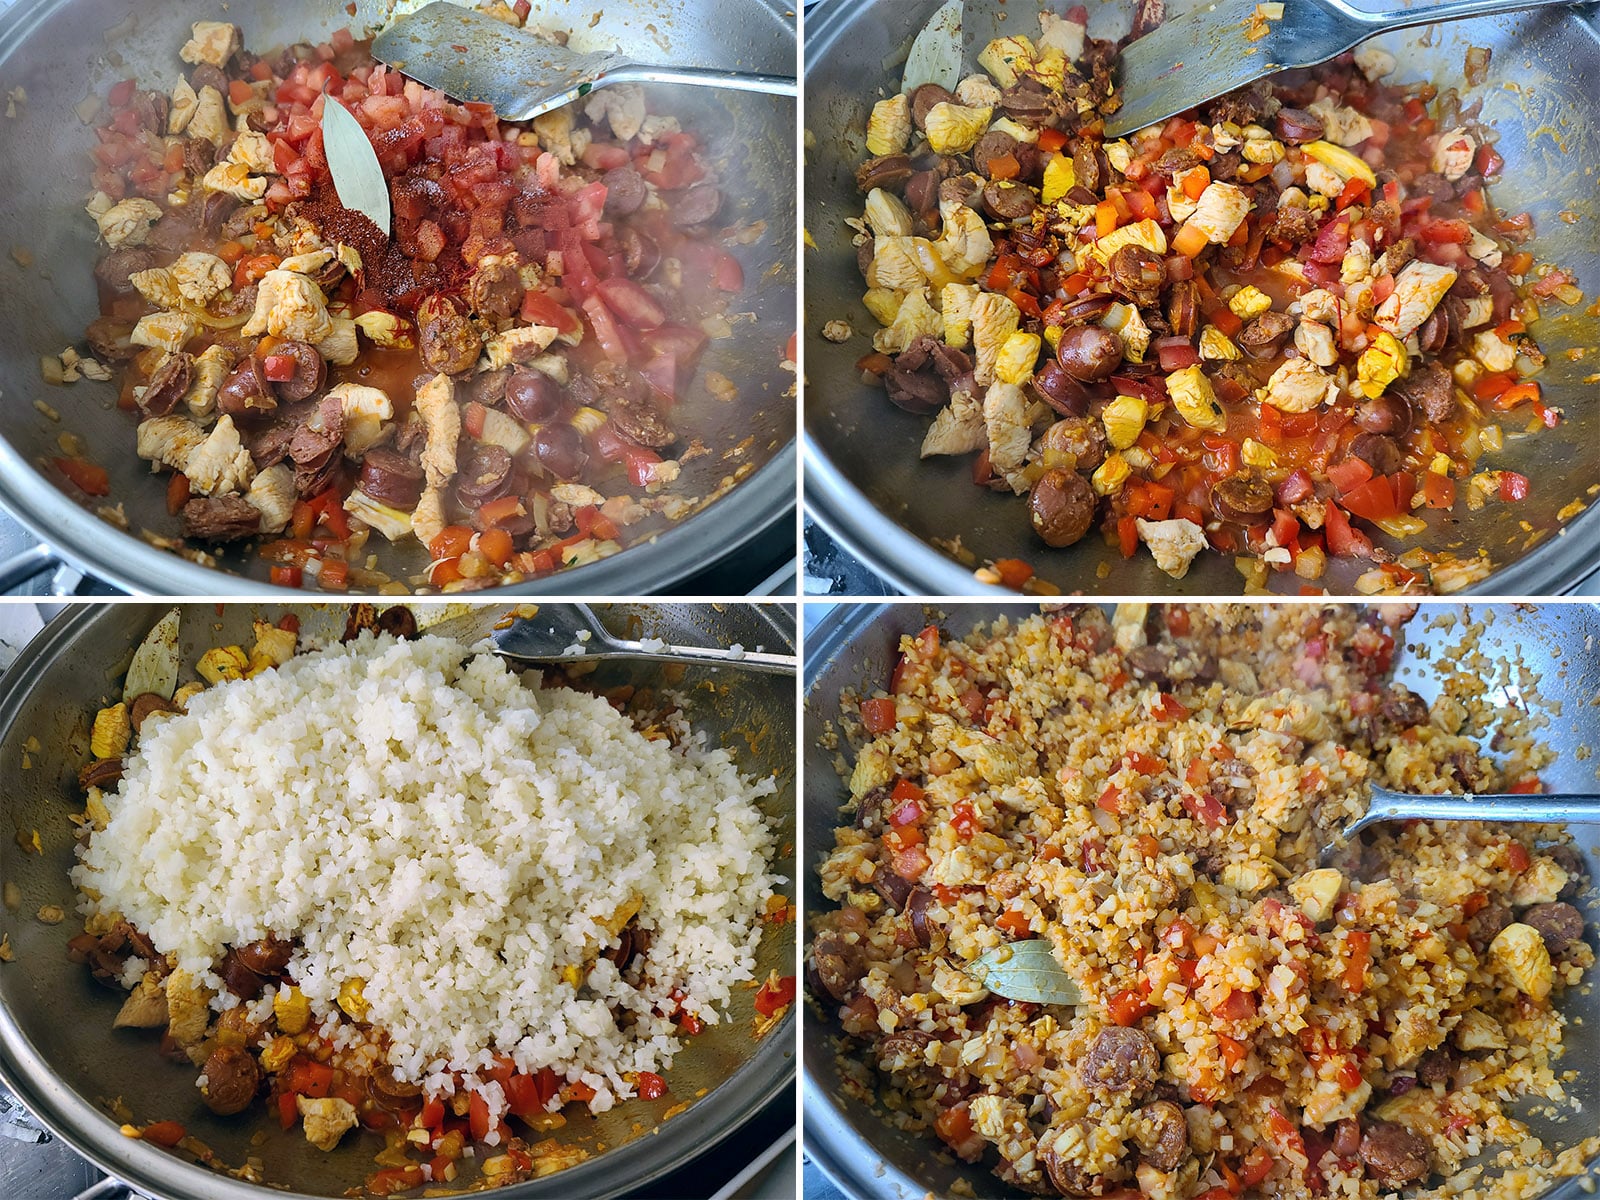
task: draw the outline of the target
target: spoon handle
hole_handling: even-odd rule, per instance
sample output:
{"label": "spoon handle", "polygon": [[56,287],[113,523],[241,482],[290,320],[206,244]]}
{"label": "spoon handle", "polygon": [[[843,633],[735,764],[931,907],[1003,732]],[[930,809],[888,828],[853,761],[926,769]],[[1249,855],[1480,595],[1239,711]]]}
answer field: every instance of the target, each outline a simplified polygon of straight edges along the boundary
{"label": "spoon handle", "polygon": [[798,82],[792,77],[767,74],[739,72],[712,68],[677,68],[634,63],[618,67],[605,73],[595,84],[622,82],[689,85],[794,97],[798,95]]}
{"label": "spoon handle", "polygon": [[1600,824],[1600,793],[1443,795],[1433,796],[1409,795],[1375,789],[1368,812],[1345,828],[1344,837],[1348,840],[1367,826],[1384,821],[1409,819],[1567,824]]}
{"label": "spoon handle", "polygon": [[1332,6],[1370,27],[1372,34],[1438,22],[1494,15],[1550,6],[1567,6],[1571,0],[1448,0],[1444,3],[1377,12],[1356,9],[1337,0],[1328,0]]}

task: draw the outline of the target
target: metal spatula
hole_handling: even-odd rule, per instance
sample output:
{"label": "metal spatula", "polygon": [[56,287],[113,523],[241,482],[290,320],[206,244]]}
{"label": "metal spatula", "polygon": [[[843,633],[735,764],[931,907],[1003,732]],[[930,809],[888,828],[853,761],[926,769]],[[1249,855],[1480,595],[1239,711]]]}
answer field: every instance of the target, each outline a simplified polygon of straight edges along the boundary
{"label": "metal spatula", "polygon": [[1440,821],[1489,821],[1499,823],[1600,824],[1600,793],[1469,794],[1421,795],[1398,793],[1374,784],[1367,812],[1341,830],[1340,844],[1325,847],[1320,857],[1325,866],[1365,828],[1376,823],[1416,819]]}
{"label": "metal spatula", "polygon": [[459,100],[488,103],[504,121],[526,120],[574,101],[605,84],[626,82],[682,84],[792,96],[798,95],[796,81],[789,77],[696,67],[679,68],[640,64],[623,51],[582,53],[551,43],[471,8],[437,0],[390,24],[374,41],[372,52],[377,59],[426,85]]}
{"label": "metal spatula", "polygon": [[724,667],[737,670],[794,675],[796,668],[796,657],[750,649],[694,646],[685,644],[621,639],[611,633],[587,604],[575,603],[540,607],[534,615],[520,618],[490,635],[498,654],[509,659],[555,663],[614,658],[682,663],[686,665]]}
{"label": "metal spatula", "polygon": [[[1179,18],[1165,22],[1122,49],[1117,70],[1125,104],[1107,123],[1107,136],[1115,139],[1188,110],[1279,70],[1321,64],[1381,33],[1438,22],[1568,4],[1571,0],[1460,0],[1381,13],[1363,12],[1336,0],[1287,0],[1280,6],[1251,0],[1218,0]],[[1267,17],[1281,6],[1281,18]]]}

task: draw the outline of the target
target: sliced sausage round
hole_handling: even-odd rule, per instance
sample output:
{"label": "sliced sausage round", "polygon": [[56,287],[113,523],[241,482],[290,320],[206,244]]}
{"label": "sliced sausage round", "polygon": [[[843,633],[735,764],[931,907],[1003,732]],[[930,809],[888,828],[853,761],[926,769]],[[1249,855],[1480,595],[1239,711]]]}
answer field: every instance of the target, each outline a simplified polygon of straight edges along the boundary
{"label": "sliced sausage round", "polygon": [[616,395],[609,401],[608,414],[609,420],[624,436],[641,445],[657,449],[669,446],[676,440],[677,435],[667,424],[649,398],[621,395]]}
{"label": "sliced sausage round", "polygon": [[534,451],[540,463],[557,478],[570,481],[579,478],[589,459],[582,435],[568,423],[551,423],[540,426],[534,439]]}
{"label": "sliced sausage round", "polygon": [[85,337],[96,358],[102,361],[121,361],[134,358],[140,353],[141,347],[131,344],[131,336],[136,322],[117,317],[102,316],[89,323],[85,331]]}
{"label": "sliced sausage round", "polygon": [[143,247],[124,247],[112,251],[99,261],[94,268],[95,278],[110,291],[120,294],[130,293],[136,290],[131,280],[132,273],[150,269],[158,263],[159,257],[156,251]]}
{"label": "sliced sausage round", "polygon": [[401,640],[408,640],[416,637],[419,630],[416,618],[410,608],[404,605],[395,605],[380,612],[376,619],[377,627],[380,632],[389,634]]}
{"label": "sliced sausage round", "polygon": [[1325,130],[1324,122],[1313,113],[1307,110],[1284,106],[1278,110],[1275,120],[1275,129],[1279,138],[1286,143],[1293,144],[1316,141],[1323,137]]}
{"label": "sliced sausage round", "polygon": [[1063,1196],[1076,1197],[1094,1197],[1102,1195],[1112,1187],[1115,1182],[1102,1175],[1089,1173],[1079,1164],[1057,1150],[1066,1129],[1075,1126],[1082,1132],[1082,1141],[1087,1142],[1096,1123],[1086,1118],[1080,1118],[1068,1123],[1043,1155],[1046,1174],[1054,1188]]}
{"label": "sliced sausage round", "polygon": [[467,285],[467,298],[471,311],[499,322],[510,318],[519,308],[522,302],[524,291],[519,270],[513,263],[505,261],[479,263]]}
{"label": "sliced sausage round", "polygon": [[990,180],[983,188],[984,207],[996,220],[1009,222],[1024,219],[1032,215],[1038,205],[1038,198],[1030,187],[1011,182]]}
{"label": "sliced sausage round", "polygon": [[1369,1126],[1362,1138],[1359,1149],[1360,1157],[1369,1174],[1388,1185],[1397,1186],[1421,1180],[1427,1176],[1431,1167],[1430,1151],[1426,1142],[1399,1124],[1380,1121]]}
{"label": "sliced sausage round", "polygon": [[1032,381],[1033,388],[1050,407],[1064,416],[1083,416],[1088,410],[1090,397],[1083,385],[1066,373],[1057,361],[1052,358],[1046,360]]}
{"label": "sliced sausage round", "polygon": [[377,447],[367,451],[362,459],[357,482],[362,491],[381,504],[404,511],[413,510],[420,499],[425,486],[425,473],[421,467],[406,456],[386,447]]}
{"label": "sliced sausage round", "polygon": [[242,964],[250,970],[262,976],[272,977],[282,972],[288,964],[294,947],[291,942],[270,935],[235,947],[234,952]]}
{"label": "sliced sausage round", "polygon": [[655,269],[661,258],[659,247],[653,239],[630,226],[623,226],[617,234],[618,243],[623,252],[625,268],[629,277],[638,280],[647,278]]}
{"label": "sliced sausage round", "polygon": [[1188,1150],[1188,1124],[1182,1108],[1172,1101],[1161,1100],[1151,1103],[1138,1111],[1135,1132],[1142,1160],[1161,1172],[1173,1171],[1181,1163]]}
{"label": "sliced sausage round", "polygon": [[1236,340],[1240,348],[1252,358],[1267,359],[1275,354],[1294,327],[1295,319],[1284,313],[1268,311],[1249,323],[1239,334]]}
{"label": "sliced sausage round", "polygon": [[1224,520],[1246,523],[1272,510],[1275,496],[1274,488],[1268,480],[1250,471],[1221,480],[1212,488],[1212,508]]}
{"label": "sliced sausage round", "polygon": [[553,380],[537,371],[520,368],[512,374],[505,384],[504,400],[506,409],[520,420],[531,423],[540,423],[556,419],[566,406],[566,399],[560,386]]}
{"label": "sliced sausage round", "polygon": [[416,315],[421,357],[425,365],[434,371],[451,375],[464,373],[475,366],[482,347],[481,339],[466,317],[449,300],[435,295],[424,301]]}
{"label": "sliced sausage round", "polygon": [[983,134],[974,145],[971,154],[972,162],[975,170],[986,177],[989,175],[991,161],[1014,154],[1018,144],[1012,136],[1002,131],[990,131]]}
{"label": "sliced sausage round", "polygon": [[836,1001],[846,1002],[866,970],[862,948],[836,931],[819,932],[813,942],[812,961],[815,978]]}
{"label": "sliced sausage round", "polygon": [[170,413],[187,392],[191,383],[193,358],[181,350],[167,356],[155,370],[138,402],[140,409],[148,416],[164,416]]}
{"label": "sliced sausage round", "polygon": [[863,194],[879,187],[892,192],[899,188],[914,172],[909,156],[902,154],[891,154],[870,159],[857,168],[856,177],[858,188]]}
{"label": "sliced sausage round", "polygon": [[1056,357],[1063,370],[1074,379],[1085,382],[1097,381],[1109,377],[1121,363],[1123,355],[1122,343],[1114,333],[1098,325],[1083,325],[1064,330],[1056,349]]}
{"label": "sliced sausage round", "polygon": [[1167,277],[1165,260],[1146,247],[1130,244],[1116,250],[1107,263],[1112,293],[1133,301],[1135,305],[1148,307],[1156,304]]}
{"label": "sliced sausage round", "polygon": [[1375,473],[1382,475],[1390,475],[1400,470],[1404,464],[1404,454],[1396,439],[1384,434],[1364,432],[1354,438],[1349,449],[1350,456],[1360,459],[1370,465]]}
{"label": "sliced sausage round", "polygon": [[916,214],[931,213],[938,208],[940,179],[937,172],[931,169],[916,173],[907,181],[904,194],[907,205]]}
{"label": "sliced sausage round", "polygon": [[1358,407],[1354,416],[1354,423],[1366,432],[1377,434],[1404,434],[1411,426],[1411,408],[1405,400],[1397,396],[1385,394],[1364,400]]}
{"label": "sliced sausage round", "polygon": [[260,358],[253,353],[237,364],[220,388],[216,401],[219,412],[232,416],[255,415],[271,412],[277,408],[277,400],[271,383],[267,378]]}
{"label": "sliced sausage round", "polygon": [[1194,337],[1199,325],[1199,315],[1196,286],[1192,280],[1182,280],[1172,284],[1167,303],[1167,317],[1174,336]]}
{"label": "sliced sausage round", "polygon": [[201,1094],[207,1106],[216,1114],[226,1116],[240,1113],[250,1106],[260,1086],[262,1075],[255,1057],[245,1047],[222,1045],[212,1052],[202,1069],[206,1082]]}
{"label": "sliced sausage round", "polygon": [[507,494],[511,489],[512,457],[504,447],[487,443],[479,443],[473,446],[457,476],[455,490],[458,499],[468,510],[474,510]]}
{"label": "sliced sausage round", "polygon": [[1078,1065],[1080,1076],[1086,1087],[1096,1091],[1120,1092],[1143,1089],[1154,1081],[1160,1069],[1160,1057],[1150,1038],[1143,1030],[1133,1027],[1109,1026],[1099,1033]]}
{"label": "sliced sausage round", "polygon": [[326,362],[314,346],[302,341],[283,341],[274,346],[271,353],[275,356],[286,356],[293,359],[295,365],[293,378],[275,383],[278,396],[283,400],[294,402],[309,399],[322,389],[326,379]]}
{"label": "sliced sausage round", "polygon": [[717,188],[707,185],[699,185],[678,193],[673,197],[668,206],[674,224],[683,227],[704,224],[714,219],[722,207],[723,195]]}
{"label": "sliced sausage round", "polygon": [[1030,520],[1035,531],[1048,546],[1065,547],[1082,539],[1092,526],[1097,501],[1092,488],[1081,475],[1054,467],[1041,476],[1029,493]]}
{"label": "sliced sausage round", "polygon": [[130,709],[130,722],[135,732],[140,732],[145,722],[155,713],[174,713],[178,711],[177,707],[170,701],[156,693],[143,693],[133,699]]}
{"label": "sliced sausage round", "polygon": [[1075,187],[1080,187],[1091,193],[1098,193],[1106,183],[1109,172],[1104,156],[1095,146],[1086,141],[1080,141],[1073,158]]}
{"label": "sliced sausage round", "polygon": [[1531,906],[1523,913],[1522,921],[1538,932],[1552,958],[1559,958],[1572,946],[1583,941],[1584,921],[1582,916],[1573,905],[1563,902],[1554,902]]}
{"label": "sliced sausage round", "polygon": [[606,215],[614,217],[630,215],[639,209],[647,197],[648,188],[642,176],[633,167],[623,166],[606,172],[602,177],[602,181],[608,188],[604,208]]}
{"label": "sliced sausage round", "polygon": [[922,85],[915,89],[911,96],[911,109],[913,122],[916,128],[924,130],[928,113],[939,103],[958,103],[955,95],[940,85],[930,83]]}

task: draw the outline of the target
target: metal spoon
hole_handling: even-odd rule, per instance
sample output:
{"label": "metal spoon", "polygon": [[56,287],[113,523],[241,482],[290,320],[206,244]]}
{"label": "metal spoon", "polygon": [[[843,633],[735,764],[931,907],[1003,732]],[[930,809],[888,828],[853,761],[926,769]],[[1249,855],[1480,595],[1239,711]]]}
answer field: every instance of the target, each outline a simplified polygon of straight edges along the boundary
{"label": "metal spoon", "polygon": [[1490,821],[1506,823],[1571,824],[1600,824],[1600,793],[1415,795],[1395,792],[1373,785],[1368,811],[1344,828],[1337,843],[1323,848],[1319,859],[1324,867],[1364,829],[1376,823],[1417,819],[1447,821]]}
{"label": "metal spoon", "polygon": [[1570,0],[1457,0],[1429,6],[1405,7],[1386,12],[1363,12],[1337,0],[1287,0],[1287,4],[1267,4],[1252,0],[1221,0],[1164,23],[1127,45],[1119,55],[1118,81],[1125,105],[1107,122],[1106,137],[1115,139],[1190,109],[1284,68],[1313,66],[1325,62],[1378,34],[1425,24],[1568,4]]}
{"label": "metal spoon", "polygon": [[624,82],[682,84],[792,96],[799,94],[795,78],[708,68],[674,68],[640,64],[624,52],[579,52],[551,43],[471,8],[437,0],[390,24],[373,42],[372,54],[380,61],[458,100],[488,103],[502,120],[522,121],[575,101],[604,84]]}
{"label": "metal spoon", "polygon": [[[587,604],[575,603],[539,609],[533,616],[520,618],[490,635],[499,654],[505,658],[552,663],[612,659],[650,660],[700,666],[716,666],[761,673],[796,674],[797,660],[794,656],[753,651],[683,645],[677,643],[646,646],[645,642],[618,638],[609,632]],[[574,646],[582,646],[581,654],[570,651]]]}

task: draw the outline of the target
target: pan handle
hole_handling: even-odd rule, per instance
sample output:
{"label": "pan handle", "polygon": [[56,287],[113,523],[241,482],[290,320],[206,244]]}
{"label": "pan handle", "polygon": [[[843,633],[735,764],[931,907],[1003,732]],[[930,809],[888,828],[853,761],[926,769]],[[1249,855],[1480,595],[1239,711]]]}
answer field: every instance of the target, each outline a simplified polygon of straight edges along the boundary
{"label": "pan handle", "polygon": [[37,576],[59,565],[60,561],[51,547],[42,543],[0,562],[0,592],[9,592],[21,586]]}

